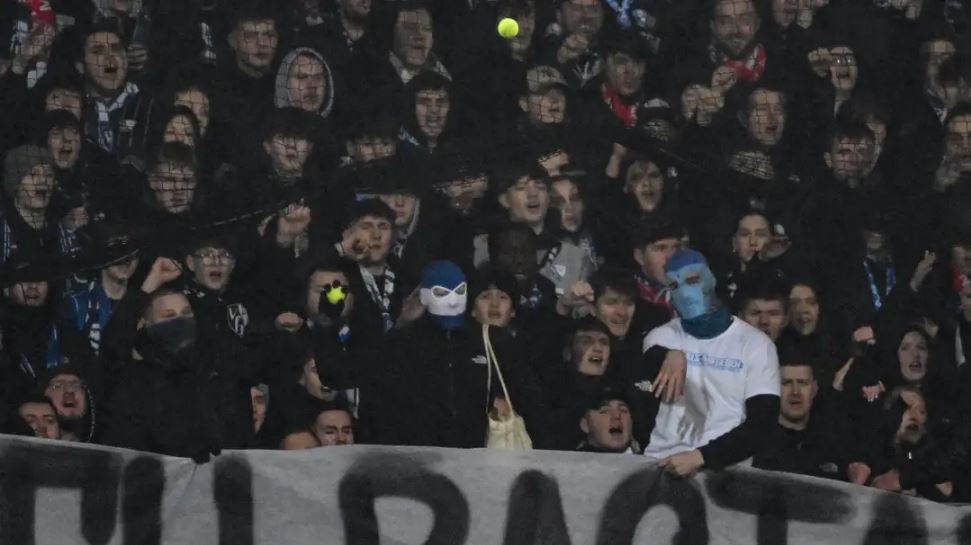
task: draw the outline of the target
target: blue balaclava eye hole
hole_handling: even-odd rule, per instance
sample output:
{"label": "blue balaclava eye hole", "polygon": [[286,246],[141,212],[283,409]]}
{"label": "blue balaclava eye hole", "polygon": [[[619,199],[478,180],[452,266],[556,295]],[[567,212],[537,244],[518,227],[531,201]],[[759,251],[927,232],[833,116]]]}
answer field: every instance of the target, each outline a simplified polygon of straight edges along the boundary
{"label": "blue balaclava eye hole", "polygon": [[439,260],[431,263],[424,269],[420,289],[421,302],[426,306],[430,318],[445,329],[456,329],[464,323],[464,315],[467,304],[467,293],[468,289],[465,275],[457,265],[449,261]]}
{"label": "blue balaclava eye hole", "polygon": [[682,319],[692,320],[709,312],[714,306],[714,293],[716,281],[704,257],[696,251],[686,249],[677,252],[669,258],[665,266],[666,275],[671,288],[672,302]]}

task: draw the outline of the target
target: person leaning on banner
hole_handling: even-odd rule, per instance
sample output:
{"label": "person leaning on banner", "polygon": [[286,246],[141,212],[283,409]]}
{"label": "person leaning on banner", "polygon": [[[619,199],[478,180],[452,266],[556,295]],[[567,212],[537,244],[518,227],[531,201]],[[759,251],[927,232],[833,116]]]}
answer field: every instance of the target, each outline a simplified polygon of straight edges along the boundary
{"label": "person leaning on banner", "polygon": [[660,405],[645,456],[658,461],[659,467],[677,476],[686,477],[703,468],[719,469],[747,460],[764,447],[777,421],[780,386],[778,358],[774,344],[765,334],[741,320],[735,319],[715,296],[715,279],[703,255],[693,250],[680,250],[671,257],[665,266],[675,308],[681,316],[650,332],[643,343],[645,352],[656,346],[662,346],[673,352],[679,351],[685,353],[688,364],[683,397]]}
{"label": "person leaning on banner", "polygon": [[772,432],[768,447],[754,456],[753,466],[758,468],[861,483],[865,478],[860,463],[849,463],[853,458],[849,448],[848,423],[839,408],[839,400],[834,397],[818,396],[819,390],[812,361],[801,354],[794,353],[781,356],[780,374],[782,389],[781,409],[776,427]]}
{"label": "person leaning on banner", "polygon": [[[382,444],[474,448],[484,448],[489,427],[487,410],[506,414],[510,406],[523,417],[530,436],[536,448],[544,448],[550,428],[542,389],[532,371],[522,359],[522,351],[504,328],[483,325],[465,317],[468,288],[464,272],[451,261],[431,262],[423,271],[420,289],[420,301],[413,297],[405,304],[408,320],[401,319],[388,341],[382,356],[369,364],[367,384],[362,390],[361,420],[372,419],[367,427],[376,434],[366,440]],[[493,370],[489,389],[490,354],[482,332],[485,327],[512,401],[506,398],[497,372]]]}
{"label": "person leaning on banner", "polygon": [[129,350],[124,359],[116,363],[118,377],[109,393],[108,415],[103,440],[105,444],[175,456],[190,457],[201,464],[224,448],[244,448],[253,438],[252,409],[248,386],[221,375],[214,366],[210,340],[198,335],[195,314],[189,300],[180,289],[169,285],[181,276],[181,267],[171,258],[157,258],[139,290],[131,290],[119,304],[109,323],[107,336],[113,336],[116,329],[124,329],[130,339]]}
{"label": "person leaning on banner", "polygon": [[633,429],[629,398],[627,394],[620,386],[605,385],[591,397],[590,402],[579,422],[579,427],[586,437],[575,450],[583,452],[641,454],[641,448],[633,437]]}

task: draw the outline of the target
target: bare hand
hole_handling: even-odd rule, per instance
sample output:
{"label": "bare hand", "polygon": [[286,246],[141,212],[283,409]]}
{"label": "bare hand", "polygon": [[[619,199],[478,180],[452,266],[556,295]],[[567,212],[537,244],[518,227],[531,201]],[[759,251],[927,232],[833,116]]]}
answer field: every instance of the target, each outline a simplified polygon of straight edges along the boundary
{"label": "bare hand", "polygon": [[653,392],[656,398],[663,398],[663,402],[670,403],[683,395],[686,377],[687,364],[684,352],[677,350],[669,350],[665,358],[660,371],[654,382],[653,388]]}
{"label": "bare hand", "polygon": [[860,485],[864,485],[871,472],[871,468],[866,463],[860,462],[854,462],[849,464],[847,471],[850,483]]}
{"label": "bare hand", "polygon": [[557,52],[557,59],[560,64],[564,64],[574,60],[580,56],[583,52],[587,50],[589,46],[589,42],[587,38],[580,34],[575,33],[569,35],[564,41]]}
{"label": "bare hand", "polygon": [[296,238],[306,231],[312,218],[311,210],[307,207],[299,204],[290,204],[278,214],[277,235],[277,243],[282,247],[286,247],[293,243]]}
{"label": "bare hand", "polygon": [[867,325],[859,328],[853,332],[852,338],[854,342],[872,345],[876,343],[875,335],[871,326]]}
{"label": "bare hand", "polygon": [[277,316],[274,323],[276,328],[279,330],[286,331],[292,333],[298,331],[305,321],[298,315],[292,312],[284,312]]}
{"label": "bare hand", "polygon": [[945,482],[937,484],[935,486],[941,494],[947,497],[951,497],[954,492],[954,484],[950,481]]}
{"label": "bare hand", "polygon": [[873,402],[880,397],[881,394],[885,392],[885,387],[882,382],[879,382],[875,385],[862,387],[862,393],[864,398],[869,402]]}
{"label": "bare hand", "polygon": [[56,36],[56,30],[52,25],[46,24],[37,24],[30,32],[21,46],[20,50],[13,60],[12,65],[13,72],[20,74],[24,73],[32,62],[46,60],[51,47]]}
{"label": "bare hand", "polygon": [[927,276],[933,269],[934,264],[936,260],[936,253],[929,251],[925,251],[923,257],[916,267],[910,283],[910,287],[914,292],[918,292]]}
{"label": "bare hand", "polygon": [[834,380],[832,385],[835,390],[842,392],[843,390],[843,385],[847,374],[851,368],[854,362],[854,358],[850,357],[845,363],[837,372],[834,377]]}
{"label": "bare hand", "polygon": [[828,48],[818,48],[808,53],[808,61],[813,72],[820,77],[827,77],[829,73],[829,69],[833,60],[831,52]]}
{"label": "bare hand", "polygon": [[369,243],[370,235],[368,231],[354,227],[352,227],[344,231],[342,240],[340,243],[340,248],[342,255],[356,261],[360,261],[367,255]]}
{"label": "bare hand", "polygon": [[779,257],[783,255],[791,248],[792,244],[791,240],[786,235],[773,235],[759,253],[759,258],[763,261],[768,261]]}
{"label": "bare hand", "polygon": [[734,70],[726,66],[720,66],[714,70],[711,80],[711,90],[716,93],[723,95],[729,91],[735,84],[737,80],[737,74]]}
{"label": "bare hand", "polygon": [[898,471],[895,469],[878,476],[873,479],[871,486],[879,489],[894,492],[901,492],[900,476]]}
{"label": "bare hand", "polygon": [[416,321],[425,313],[426,309],[425,305],[421,302],[420,295],[420,287],[414,289],[402,303],[402,308],[399,317],[395,324],[398,328],[403,327]]}
{"label": "bare hand", "polygon": [[591,285],[584,281],[578,281],[571,285],[560,298],[557,303],[557,312],[563,315],[571,314],[574,310],[593,305],[594,301],[594,291]]}
{"label": "bare hand", "polygon": [[704,460],[703,456],[699,450],[695,449],[690,451],[679,453],[664,459],[658,463],[658,467],[674,475],[682,478],[691,476],[704,466]]}
{"label": "bare hand", "polygon": [[127,52],[128,65],[131,70],[136,71],[142,70],[149,60],[148,51],[144,46],[138,45],[133,45],[128,47]]}
{"label": "bare hand", "polygon": [[160,257],[155,260],[141,288],[146,293],[153,293],[163,285],[169,282],[176,280],[182,273],[182,267],[175,260],[165,257]]}

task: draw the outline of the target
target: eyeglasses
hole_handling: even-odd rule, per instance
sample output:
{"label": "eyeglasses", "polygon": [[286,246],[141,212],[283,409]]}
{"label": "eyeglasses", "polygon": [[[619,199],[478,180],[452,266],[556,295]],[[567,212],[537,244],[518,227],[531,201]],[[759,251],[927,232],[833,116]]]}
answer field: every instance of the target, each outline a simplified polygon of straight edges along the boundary
{"label": "eyeglasses", "polygon": [[55,380],[50,382],[49,387],[55,391],[59,391],[66,390],[75,391],[81,389],[83,384],[80,380],[74,379],[76,380]]}
{"label": "eyeglasses", "polygon": [[833,64],[839,66],[856,66],[856,60],[854,56],[847,54],[841,55],[833,55]]}
{"label": "eyeglasses", "polygon": [[235,261],[235,257],[230,252],[223,250],[205,250],[194,254],[194,257],[202,260],[204,265],[213,265],[221,263],[231,263]]}

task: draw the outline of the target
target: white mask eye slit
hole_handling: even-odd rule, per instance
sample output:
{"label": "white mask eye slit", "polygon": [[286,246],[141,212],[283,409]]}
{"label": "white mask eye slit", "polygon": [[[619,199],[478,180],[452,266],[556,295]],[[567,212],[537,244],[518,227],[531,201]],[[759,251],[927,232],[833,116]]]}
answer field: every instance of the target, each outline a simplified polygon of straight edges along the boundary
{"label": "white mask eye slit", "polygon": [[457,295],[465,295],[467,291],[467,284],[464,282],[458,286],[454,291]]}
{"label": "white mask eye slit", "polygon": [[448,296],[452,291],[448,289],[440,286],[436,286],[431,289],[431,294],[435,297],[440,298]]}

